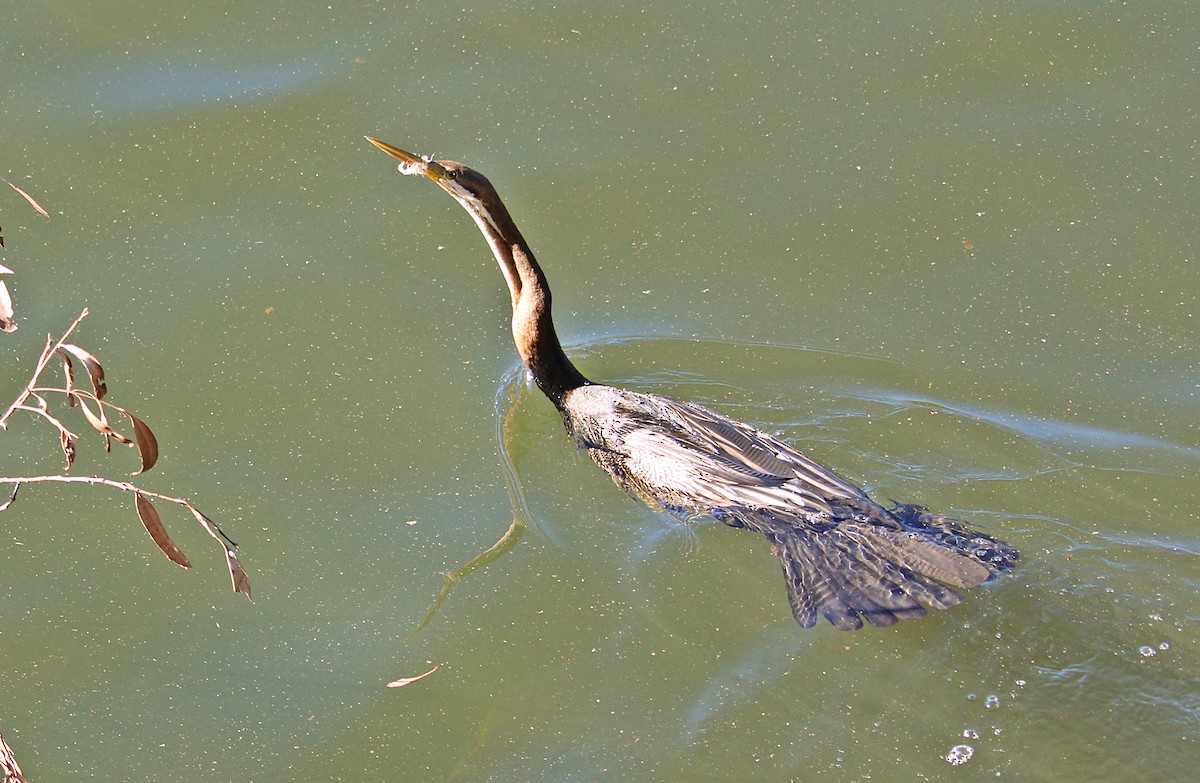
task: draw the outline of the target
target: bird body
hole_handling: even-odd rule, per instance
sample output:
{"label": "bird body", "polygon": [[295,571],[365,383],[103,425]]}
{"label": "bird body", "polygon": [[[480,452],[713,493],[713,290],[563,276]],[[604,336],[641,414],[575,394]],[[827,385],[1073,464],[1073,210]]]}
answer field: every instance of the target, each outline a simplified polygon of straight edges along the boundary
{"label": "bird body", "polygon": [[675,514],[710,516],[733,527],[752,529],[767,537],[781,562],[793,616],[802,627],[811,627],[822,614],[838,629],[858,629],[864,624],[885,625],[925,615],[924,605],[944,609],[962,602],[954,587],[973,587],[1014,566],[1019,556],[1015,547],[912,505],[880,506],[859,489],[788,444],[760,430],[702,406],[659,395],[621,389],[588,381],[567,358],[553,328],[550,288],[533,255],[489,181],[479,173],[459,163],[421,158],[368,136],[368,141],[399,160],[402,174],[423,174],[438,183],[468,211],[490,245],[512,293],[514,342],[537,385],[557,407],[572,438],[623,489],[658,510]]}
{"label": "bird body", "polygon": [[921,603],[948,609],[962,599],[944,584],[972,588],[1015,563],[1016,551],[1001,542],[913,506],[882,507],[856,487],[786,443],[762,431],[701,406],[660,395],[635,392],[597,384],[568,391],[561,409],[566,426],[576,443],[625,490],[656,509],[676,514],[711,516],[731,526],[752,529],[769,538],[783,566],[794,617],[804,628],[813,626],[819,612],[838,628],[859,629],[863,618],[876,626],[925,615]]}
{"label": "bird body", "polygon": [[625,488],[658,501],[663,507],[703,513],[730,505],[784,509],[813,514],[833,514],[833,505],[867,501],[866,496],[858,489],[778,439],[698,405],[681,402],[662,395],[639,393],[602,385],[588,385],[568,392],[563,409],[564,422],[579,447],[586,449]]}

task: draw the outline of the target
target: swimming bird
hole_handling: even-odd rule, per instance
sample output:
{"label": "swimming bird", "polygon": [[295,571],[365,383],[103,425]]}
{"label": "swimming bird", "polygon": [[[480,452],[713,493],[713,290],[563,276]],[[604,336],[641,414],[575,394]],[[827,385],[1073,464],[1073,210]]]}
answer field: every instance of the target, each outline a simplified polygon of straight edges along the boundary
{"label": "swimming bird", "polygon": [[972,588],[1015,566],[1020,553],[1009,544],[911,504],[897,504],[888,509],[869,498],[864,491],[776,437],[702,406],[657,394],[622,389],[588,380],[567,357],[557,336],[551,314],[551,292],[543,272],[494,187],[484,175],[460,163],[418,156],[368,136],[366,140],[399,161],[400,173],[428,177],[453,197],[472,217],[493,252],[511,293],[512,331],[517,351],[538,387],[556,406],[572,439],[623,489],[658,511],[687,516],[707,515],[735,528],[745,528],[765,535],[782,565],[791,611],[799,625],[808,629],[823,615],[836,629],[855,630],[867,622],[880,627],[926,615],[926,606],[944,610],[962,602],[956,588]]}

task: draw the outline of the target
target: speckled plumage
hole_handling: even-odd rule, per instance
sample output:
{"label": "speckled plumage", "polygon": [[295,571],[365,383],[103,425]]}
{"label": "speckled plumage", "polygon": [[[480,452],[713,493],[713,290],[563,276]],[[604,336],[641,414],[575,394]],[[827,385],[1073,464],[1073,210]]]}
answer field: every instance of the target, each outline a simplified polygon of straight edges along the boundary
{"label": "speckled plumage", "polygon": [[864,620],[877,626],[925,615],[925,606],[946,609],[962,601],[953,588],[973,587],[1014,566],[1019,556],[1011,545],[909,504],[885,509],[856,487],[777,438],[704,407],[659,395],[629,391],[589,382],[566,357],[557,338],[551,316],[551,293],[539,265],[494,189],[483,175],[459,163],[423,159],[375,139],[369,141],[401,161],[401,173],[421,174],[435,181],[468,211],[487,240],[509,285],[513,308],[512,330],[518,352],[540,388],[556,405],[571,436],[620,486],[657,510],[690,515],[709,515],[733,527],[754,530],[767,537],[781,562],[793,617],[802,627],[810,627],[823,615],[838,629],[861,629]]}
{"label": "speckled plumage", "polygon": [[709,409],[660,395],[639,393],[602,385],[586,385],[567,392],[560,407],[567,428],[577,444],[623,488],[655,508],[675,513],[709,515],[731,526],[755,530],[771,541],[783,567],[794,618],[805,628],[814,625],[819,613],[840,629],[860,629],[863,618],[876,626],[925,615],[923,604],[942,609],[959,604],[961,597],[948,586],[973,587],[1016,564],[1017,551],[1004,543],[911,505],[885,509],[851,484],[779,439]]}

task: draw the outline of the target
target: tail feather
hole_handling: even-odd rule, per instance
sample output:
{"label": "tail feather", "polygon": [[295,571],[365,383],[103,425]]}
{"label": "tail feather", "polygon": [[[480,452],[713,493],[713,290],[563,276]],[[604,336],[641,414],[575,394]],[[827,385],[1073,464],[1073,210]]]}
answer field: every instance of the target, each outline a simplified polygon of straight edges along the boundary
{"label": "tail feather", "polygon": [[964,588],[978,586],[995,574],[1013,568],[1018,557],[1016,548],[947,519],[924,513],[918,506],[897,506],[893,513],[877,507],[856,511],[844,518],[814,517],[756,508],[726,508],[713,515],[730,525],[757,530],[770,540],[781,562],[793,616],[803,628],[814,626],[819,614],[840,630],[861,629],[864,620],[872,625],[884,626],[926,615],[926,606],[945,610],[963,601],[953,587]]}
{"label": "tail feather", "polygon": [[856,629],[862,627],[862,616],[874,625],[892,625],[898,620],[892,609],[911,609],[912,605],[900,606],[891,594],[876,590],[873,585],[863,583],[847,565],[843,554],[835,548],[807,548],[796,536],[769,536],[782,563],[794,617],[804,627],[811,627],[815,624],[818,611],[839,629]]}
{"label": "tail feather", "polygon": [[[855,547],[853,551],[854,564],[848,566],[859,580],[875,585],[880,589],[905,597],[911,602],[928,605],[936,609],[948,609],[961,603],[962,598],[957,592],[937,580],[937,575],[925,567],[926,561],[908,557],[908,553],[902,551],[890,552],[888,537],[876,531],[862,531],[848,525],[846,533],[853,537]],[[837,544],[836,540],[832,542],[819,542]],[[895,559],[888,556],[895,553]]]}

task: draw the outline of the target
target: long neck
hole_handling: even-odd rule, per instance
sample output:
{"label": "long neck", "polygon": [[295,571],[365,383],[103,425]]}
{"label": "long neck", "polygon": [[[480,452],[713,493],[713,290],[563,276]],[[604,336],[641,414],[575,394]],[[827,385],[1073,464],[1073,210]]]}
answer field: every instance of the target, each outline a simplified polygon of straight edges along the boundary
{"label": "long neck", "polygon": [[510,290],[513,311],[512,332],[518,353],[539,387],[556,405],[560,405],[566,392],[587,384],[587,380],[568,359],[556,334],[551,314],[551,292],[544,275],[532,252],[499,199],[495,199],[485,211],[475,204],[463,203],[490,245]]}

